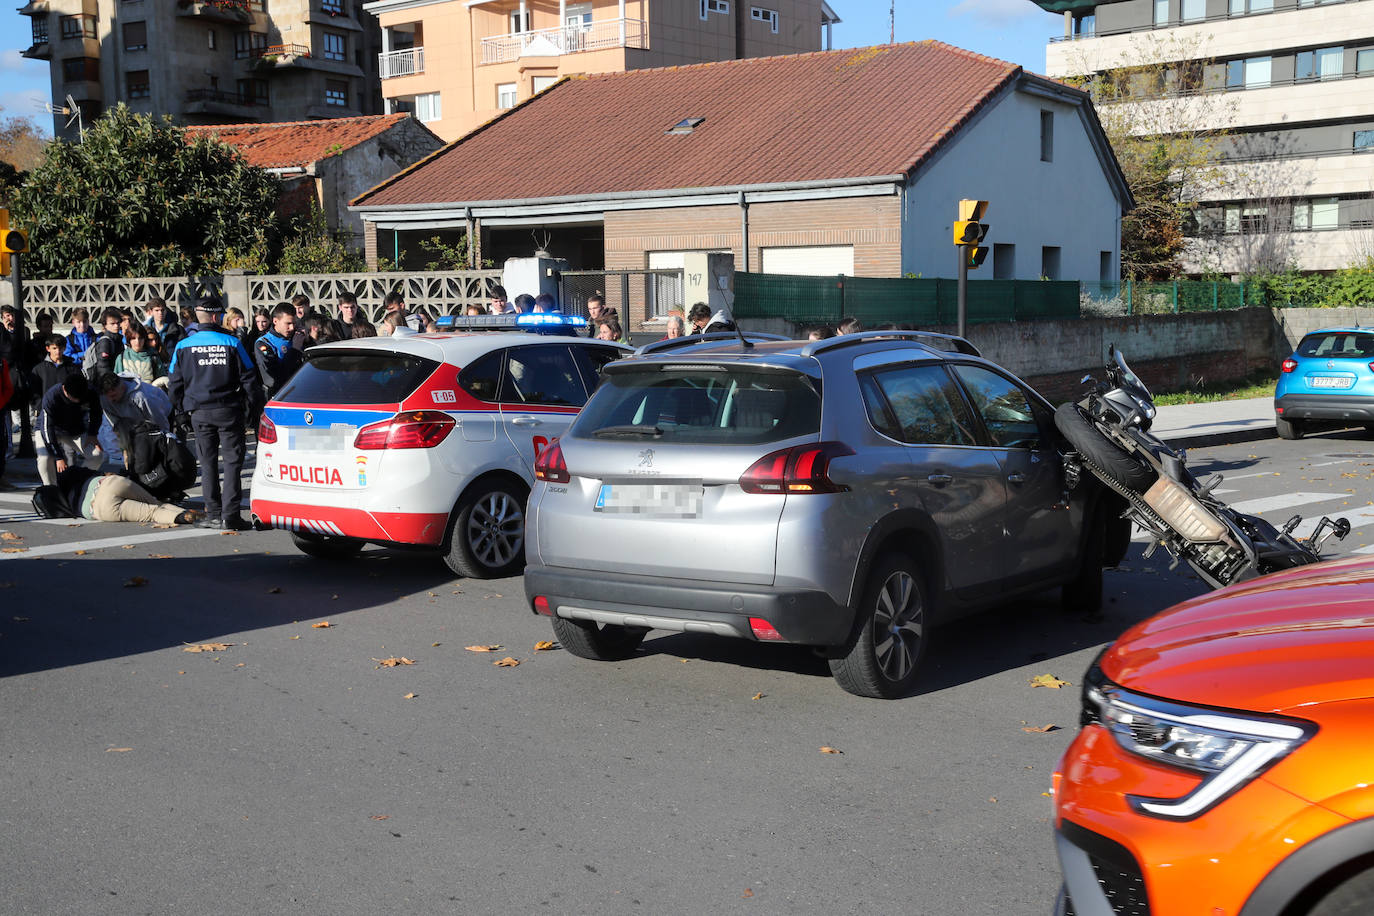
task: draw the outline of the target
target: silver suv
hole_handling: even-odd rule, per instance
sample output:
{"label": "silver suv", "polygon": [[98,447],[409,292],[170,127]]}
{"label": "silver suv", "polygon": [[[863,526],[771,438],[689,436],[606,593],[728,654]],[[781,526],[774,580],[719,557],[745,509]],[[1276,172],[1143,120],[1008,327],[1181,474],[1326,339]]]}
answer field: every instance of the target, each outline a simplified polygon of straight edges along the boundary
{"label": "silver suv", "polygon": [[534,611],[549,616],[562,647],[584,659],[621,659],[633,653],[651,628],[810,645],[825,655],[840,686],[857,695],[895,699],[912,691],[933,623],[1054,586],[1062,586],[1065,605],[1085,611],[1100,607],[1103,566],[1118,563],[1130,538],[1118,498],[1089,480],[1067,481],[1051,406],[1022,382],[986,360],[965,339],[889,330],[808,342],[718,334],[660,342],[604,367],[602,382],[570,429],[539,456],[529,508],[525,589]]}

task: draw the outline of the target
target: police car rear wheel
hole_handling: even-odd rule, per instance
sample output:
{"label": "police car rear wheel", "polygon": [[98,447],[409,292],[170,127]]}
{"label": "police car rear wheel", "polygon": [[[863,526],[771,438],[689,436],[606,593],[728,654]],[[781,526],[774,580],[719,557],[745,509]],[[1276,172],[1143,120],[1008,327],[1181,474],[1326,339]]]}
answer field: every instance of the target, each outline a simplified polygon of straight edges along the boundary
{"label": "police car rear wheel", "polygon": [[363,548],[365,542],[349,538],[331,537],[293,531],[292,538],[296,547],[306,555],[320,559],[333,560],[345,560],[356,556]]}
{"label": "police car rear wheel", "polygon": [[497,481],[475,487],[461,498],[445,561],[452,570],[462,576],[473,578],[498,578],[518,574],[524,566],[525,494],[509,484]]}

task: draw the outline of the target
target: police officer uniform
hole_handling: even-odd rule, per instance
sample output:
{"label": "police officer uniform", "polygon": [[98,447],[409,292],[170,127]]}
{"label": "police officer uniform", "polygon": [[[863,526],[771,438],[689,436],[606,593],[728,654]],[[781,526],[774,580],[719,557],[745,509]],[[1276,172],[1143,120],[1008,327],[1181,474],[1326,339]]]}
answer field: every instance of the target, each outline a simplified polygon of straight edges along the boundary
{"label": "police officer uniform", "polygon": [[[195,434],[206,514],[199,526],[245,530],[250,527],[240,514],[242,506],[241,476],[245,455],[244,419],[256,396],[257,377],[253,362],[241,340],[218,324],[224,310],[217,299],[207,297],[196,307],[199,329],[176,344],[169,372],[169,391],[177,411],[189,413]],[[225,464],[222,490],[219,469],[221,455]]]}
{"label": "police officer uniform", "polygon": [[267,400],[271,400],[281,388],[304,362],[304,356],[301,350],[294,347],[292,338],[287,338],[280,335],[273,329],[258,338],[254,346],[258,372],[261,378]]}

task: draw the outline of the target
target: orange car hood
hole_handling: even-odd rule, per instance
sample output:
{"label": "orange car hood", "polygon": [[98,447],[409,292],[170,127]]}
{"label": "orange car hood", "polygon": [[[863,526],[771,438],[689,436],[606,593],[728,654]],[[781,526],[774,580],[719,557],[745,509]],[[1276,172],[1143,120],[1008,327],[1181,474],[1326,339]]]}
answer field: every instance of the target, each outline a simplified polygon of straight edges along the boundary
{"label": "orange car hood", "polygon": [[1304,705],[1374,697],[1374,559],[1362,557],[1323,563],[1266,576],[1184,602],[1130,628],[1105,654],[1100,662],[1105,676],[1126,688],[1151,695],[1231,708],[1301,714]]}

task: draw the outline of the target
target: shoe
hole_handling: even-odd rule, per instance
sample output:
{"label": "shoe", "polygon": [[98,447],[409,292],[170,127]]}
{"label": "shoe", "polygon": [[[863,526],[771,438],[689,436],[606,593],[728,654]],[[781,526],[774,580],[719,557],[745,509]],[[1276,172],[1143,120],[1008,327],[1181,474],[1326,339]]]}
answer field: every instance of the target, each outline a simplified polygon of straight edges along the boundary
{"label": "shoe", "polygon": [[223,518],[222,527],[227,530],[236,531],[245,531],[252,530],[252,525],[238,514]]}
{"label": "shoe", "polygon": [[197,527],[209,529],[220,529],[224,528],[224,523],[222,519],[209,517],[200,518],[192,523]]}
{"label": "shoe", "polygon": [[188,525],[195,524],[201,520],[202,516],[200,512],[193,510],[185,510],[176,517],[174,524],[179,525]]}

